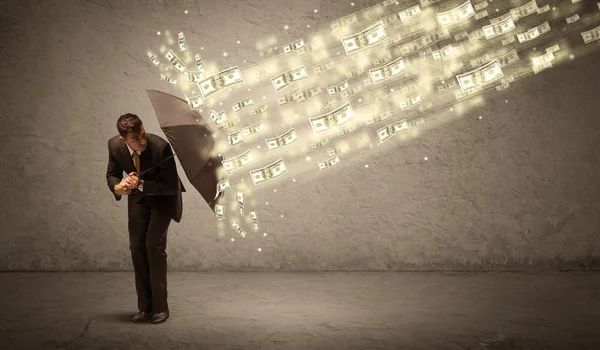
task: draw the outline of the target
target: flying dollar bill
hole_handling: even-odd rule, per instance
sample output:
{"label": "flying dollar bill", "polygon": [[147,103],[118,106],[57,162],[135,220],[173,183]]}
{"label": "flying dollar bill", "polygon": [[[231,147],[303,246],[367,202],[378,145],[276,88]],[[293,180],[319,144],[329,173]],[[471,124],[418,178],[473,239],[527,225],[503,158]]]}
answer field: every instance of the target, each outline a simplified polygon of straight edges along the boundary
{"label": "flying dollar bill", "polygon": [[411,106],[417,104],[421,102],[421,99],[419,95],[416,95],[400,102],[400,106],[402,110],[403,110],[410,107]]}
{"label": "flying dollar bill", "polygon": [[535,74],[545,69],[553,67],[552,66],[552,62],[555,58],[553,52],[549,52],[545,54],[531,58],[533,66],[532,67]]}
{"label": "flying dollar bill", "polygon": [[331,95],[342,92],[342,91],[346,90],[349,86],[348,81],[346,80],[341,83],[340,84],[328,87],[328,94]]}
{"label": "flying dollar bill", "polygon": [[399,133],[411,130],[411,126],[408,123],[406,119],[403,119],[385,126],[376,131],[377,132],[380,142],[383,142],[390,138],[390,137]]}
{"label": "flying dollar bill", "polygon": [[419,5],[415,5],[403,11],[399,12],[398,11],[398,16],[401,21],[405,21],[415,16],[421,12]]}
{"label": "flying dollar bill", "polygon": [[474,5],[474,7],[475,11],[479,11],[484,9],[488,7],[488,3],[487,1],[483,1],[483,2]]}
{"label": "flying dollar bill", "polygon": [[591,30],[583,32],[581,34],[585,44],[595,41],[599,39],[600,39],[600,26],[597,27]]}
{"label": "flying dollar bill", "polygon": [[205,99],[227,88],[244,82],[241,72],[239,68],[237,66],[221,71],[218,73],[205,79],[198,84],[199,88],[203,95]]}
{"label": "flying dollar bill", "polygon": [[263,113],[267,111],[268,109],[268,108],[267,104],[263,104],[254,109],[250,110],[250,114],[251,116]]}
{"label": "flying dollar bill", "polygon": [[306,70],[304,66],[290,70],[279,75],[271,79],[272,82],[275,88],[276,92],[278,92],[294,83],[299,81],[308,79],[309,77]]}
{"label": "flying dollar bill", "polygon": [[329,138],[326,138],[322,140],[315,143],[311,144],[311,148],[314,149],[316,149],[322,147],[327,144],[328,144],[329,140]]}
{"label": "flying dollar bill", "polygon": [[517,8],[514,8],[510,10],[511,17],[513,18],[514,22],[516,22],[521,18],[526,17],[532,14],[537,13],[538,9],[538,4],[537,6],[536,0],[531,0],[531,1]]}
{"label": "flying dollar bill", "polygon": [[243,192],[236,192],[236,200],[238,203],[240,207],[240,215],[243,216],[243,211],[245,203],[245,193]]}
{"label": "flying dollar bill", "polygon": [[257,230],[259,229],[258,219],[257,216],[256,211],[252,211],[248,213],[253,221],[254,229]]}
{"label": "flying dollar bill", "polygon": [[576,14],[572,16],[566,18],[566,22],[569,24],[575,23],[575,22],[579,21],[580,17],[578,14]]}
{"label": "flying dollar bill", "polygon": [[457,75],[456,77],[458,81],[463,92],[470,89],[483,87],[483,86],[503,77],[504,75],[500,65],[497,59],[495,59],[482,67],[473,71]]}
{"label": "flying dollar bill", "polygon": [[498,64],[499,62],[500,67],[504,67],[520,60],[520,58],[515,48],[513,50],[502,56],[497,58]]}
{"label": "flying dollar bill", "polygon": [[348,26],[351,26],[355,24],[358,24],[359,22],[358,18],[356,14],[351,14],[351,15],[341,18],[329,24],[331,28],[333,33],[335,33],[339,31]]}
{"label": "flying dollar bill", "polygon": [[204,63],[203,62],[200,55],[199,54],[195,54],[195,61],[198,71],[203,75],[205,71]]}
{"label": "flying dollar bill", "polygon": [[238,169],[250,163],[254,160],[249,149],[247,151],[236,157],[221,161],[223,165],[225,171],[229,174]]}
{"label": "flying dollar bill", "polygon": [[215,207],[215,214],[216,218],[220,221],[224,219],[225,217],[225,207],[224,205],[216,204]]}
{"label": "flying dollar bill", "polygon": [[272,151],[288,145],[298,140],[298,135],[294,128],[292,128],[283,134],[277,137],[268,139],[265,140],[270,151]]}
{"label": "flying dollar bill", "polygon": [[346,123],[354,118],[354,114],[349,101],[347,103],[338,108],[331,112],[313,118],[309,118],[310,123],[316,135],[317,133],[323,132]]}
{"label": "flying dollar bill", "polygon": [[186,70],[184,73],[188,82],[192,84],[197,84],[204,79],[203,73],[201,72],[191,72]]}
{"label": "flying dollar bill", "polygon": [[229,178],[224,178],[226,179],[220,180],[217,184],[216,189],[217,191],[214,199],[216,199],[219,195],[220,193],[231,189]]}
{"label": "flying dollar bill", "polygon": [[288,172],[288,170],[282,158],[270,164],[263,168],[255,170],[249,172],[254,184],[257,185],[271,179],[277,178]]}
{"label": "flying dollar bill", "polygon": [[497,36],[508,32],[516,28],[512,17],[508,16],[502,21],[482,27],[483,32],[485,35],[486,39],[490,39]]}
{"label": "flying dollar bill", "polygon": [[396,76],[404,72],[406,68],[403,58],[400,57],[387,64],[384,66],[368,70],[373,84],[375,84],[388,79],[392,77]]}
{"label": "flying dollar bill", "polygon": [[286,95],[278,96],[276,97],[278,105],[281,106],[285,105],[294,101],[294,93],[297,89]]}
{"label": "flying dollar bill", "polygon": [[283,46],[284,54],[289,54],[301,48],[305,45],[305,43],[303,39],[299,39],[289,44]]}
{"label": "flying dollar bill", "polygon": [[231,226],[234,230],[237,233],[244,238],[245,238],[246,234],[247,234],[241,227],[237,221],[234,221],[232,225]]}
{"label": "flying dollar bill", "polygon": [[389,108],[390,107],[386,108],[375,116],[371,118],[367,119],[366,124],[368,126],[389,119],[391,116],[391,112]]}
{"label": "flying dollar bill", "polygon": [[339,163],[340,159],[339,156],[336,155],[332,157],[326,160],[327,161],[318,162],[319,169],[322,170],[330,167],[334,165]]}
{"label": "flying dollar bill", "polygon": [[321,87],[317,85],[318,86],[314,86],[302,91],[299,91],[293,94],[293,100],[295,101],[299,104],[303,102],[304,102],[310,98],[318,96],[322,94],[323,94],[322,88]]}
{"label": "flying dollar bill", "polygon": [[186,51],[187,49],[187,47],[184,34],[183,32],[179,32],[178,35],[178,43],[180,52]]}
{"label": "flying dollar bill", "polygon": [[228,142],[230,146],[233,146],[239,144],[243,142],[243,135],[241,129],[240,131],[236,131],[238,132],[228,134]]}
{"label": "flying dollar bill", "polygon": [[263,123],[262,121],[258,121],[249,126],[242,129],[241,130],[242,133],[244,137],[252,135],[257,133],[263,130],[264,128]]}
{"label": "flying dollar bill", "polygon": [[233,104],[232,103],[232,108],[236,113],[242,109],[243,108],[252,105],[254,105],[254,102],[252,98],[246,98],[246,99],[239,101]]}
{"label": "flying dollar bill", "polygon": [[360,32],[350,36],[344,37],[341,39],[342,43],[347,55],[354,53],[373,46],[387,39],[388,38],[382,21],[380,21]]}
{"label": "flying dollar bill", "polygon": [[166,81],[173,85],[176,85],[177,79],[174,78],[166,75],[164,74],[160,74],[161,81],[162,80]]}
{"label": "flying dollar bill", "polygon": [[450,26],[461,22],[475,15],[475,11],[472,5],[470,0],[469,0],[455,8],[448,11],[442,12],[436,14],[438,21],[442,26]]}
{"label": "flying dollar bill", "polygon": [[223,125],[226,120],[227,122],[227,118],[224,111],[220,112],[217,112],[213,110],[210,110],[209,115],[212,121],[218,126],[219,126]]}
{"label": "flying dollar bill", "polygon": [[541,35],[551,31],[550,25],[549,25],[548,21],[545,22],[537,26],[530,29],[526,32],[517,34],[517,38],[519,41],[519,43],[521,43],[532,40],[539,37]]}
{"label": "flying dollar bill", "polygon": [[203,103],[202,95],[199,95],[189,98],[185,95],[184,96],[185,98],[188,103],[188,106],[193,110],[197,110],[205,106],[204,101]]}
{"label": "flying dollar bill", "polygon": [[313,69],[315,72],[316,73],[322,73],[334,67],[335,65],[334,61],[333,60],[329,60],[329,61],[314,67]]}
{"label": "flying dollar bill", "polygon": [[165,56],[165,57],[171,64],[179,73],[183,73],[186,69],[187,67],[176,55],[172,49],[170,49]]}
{"label": "flying dollar bill", "polygon": [[440,58],[446,57],[450,55],[452,51],[452,46],[453,45],[449,44],[448,45],[439,50],[435,51],[432,51],[432,55],[434,59],[435,60],[442,59]]}
{"label": "flying dollar bill", "polygon": [[148,56],[151,60],[154,65],[157,66],[160,64],[160,61],[150,52],[147,53]]}

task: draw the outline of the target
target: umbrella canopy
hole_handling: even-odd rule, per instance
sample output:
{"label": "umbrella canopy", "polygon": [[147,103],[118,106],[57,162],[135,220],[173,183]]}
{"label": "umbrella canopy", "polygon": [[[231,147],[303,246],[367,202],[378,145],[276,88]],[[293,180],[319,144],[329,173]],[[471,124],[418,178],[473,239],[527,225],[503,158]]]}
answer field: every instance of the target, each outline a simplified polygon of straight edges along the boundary
{"label": "umbrella canopy", "polygon": [[226,177],[226,173],[223,168],[222,162],[223,158],[213,153],[214,141],[213,132],[205,119],[195,110],[191,109],[186,101],[176,96],[156,90],[146,90],[153,107],[161,129],[165,134],[189,181],[199,192],[214,212],[215,206],[221,202],[224,196],[221,192],[216,199],[218,182]]}

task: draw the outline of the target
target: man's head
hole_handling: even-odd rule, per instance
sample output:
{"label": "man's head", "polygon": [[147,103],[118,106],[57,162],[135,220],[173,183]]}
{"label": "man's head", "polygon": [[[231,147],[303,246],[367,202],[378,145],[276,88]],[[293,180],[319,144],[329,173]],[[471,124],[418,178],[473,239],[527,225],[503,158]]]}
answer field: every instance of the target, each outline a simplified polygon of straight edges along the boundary
{"label": "man's head", "polygon": [[147,137],[145,133],[144,127],[139,117],[134,114],[128,113],[120,116],[117,122],[117,128],[120,135],[120,140],[124,143],[128,145],[132,150],[137,151],[141,151],[145,150],[147,143]]}

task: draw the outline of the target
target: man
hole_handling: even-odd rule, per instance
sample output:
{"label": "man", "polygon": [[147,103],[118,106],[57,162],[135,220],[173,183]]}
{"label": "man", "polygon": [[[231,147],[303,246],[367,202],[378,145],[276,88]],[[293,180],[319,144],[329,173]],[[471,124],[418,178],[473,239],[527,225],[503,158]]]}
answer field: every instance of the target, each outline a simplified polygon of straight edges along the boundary
{"label": "man", "polygon": [[[128,225],[131,255],[135,274],[135,284],[138,300],[138,313],[132,318],[133,322],[149,321],[155,324],[165,322],[170,315],[167,300],[167,256],[166,249],[168,228],[172,219],[179,223],[182,215],[182,192],[186,191],[178,176],[176,165],[173,155],[170,144],[158,135],[146,133],[140,118],[134,114],[128,113],[118,117],[117,126],[119,134],[108,141],[109,159],[107,170],[107,184],[117,201],[121,200],[122,195],[128,195]],[[123,180],[123,171],[130,175]],[[148,171],[140,177],[141,172]]]}

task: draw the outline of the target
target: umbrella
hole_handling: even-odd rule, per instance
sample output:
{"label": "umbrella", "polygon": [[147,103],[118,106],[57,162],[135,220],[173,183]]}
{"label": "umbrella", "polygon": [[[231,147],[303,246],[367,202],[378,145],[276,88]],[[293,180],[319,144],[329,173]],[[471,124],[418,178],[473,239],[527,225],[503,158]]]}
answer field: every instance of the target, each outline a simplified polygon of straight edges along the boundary
{"label": "umbrella", "polygon": [[199,192],[214,212],[215,206],[221,202],[224,196],[221,192],[217,198],[217,183],[227,177],[222,164],[223,157],[213,154],[214,144],[213,132],[198,111],[189,108],[188,102],[176,96],[156,90],[146,90],[155,111],[161,129],[165,134],[189,181]]}

